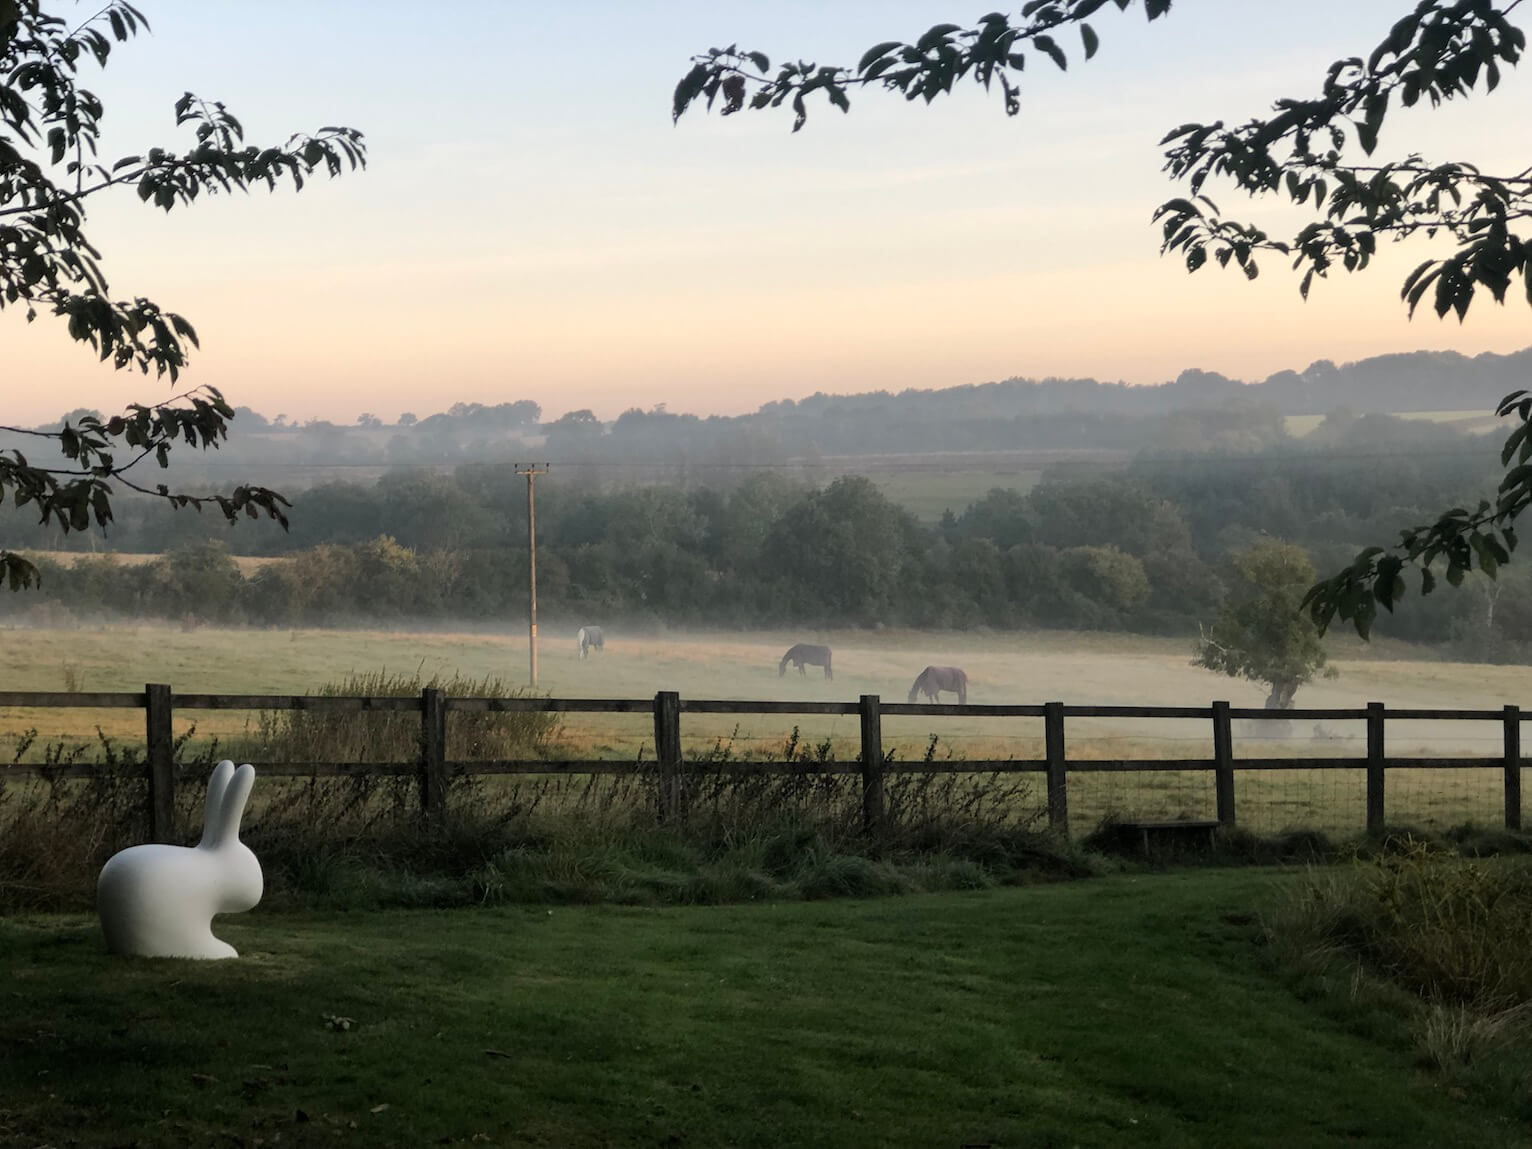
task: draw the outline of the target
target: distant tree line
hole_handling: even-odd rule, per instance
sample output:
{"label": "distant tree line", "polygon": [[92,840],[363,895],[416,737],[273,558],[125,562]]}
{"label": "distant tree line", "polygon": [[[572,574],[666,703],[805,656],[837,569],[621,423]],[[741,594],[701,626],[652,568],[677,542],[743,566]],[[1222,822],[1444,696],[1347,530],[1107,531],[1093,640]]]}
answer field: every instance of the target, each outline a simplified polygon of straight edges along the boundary
{"label": "distant tree line", "polygon": [[[769,473],[751,476],[728,492],[657,485],[564,495],[550,482],[539,499],[539,601],[546,615],[601,621],[615,618],[749,626],[797,622],[829,625],[946,627],[1064,625],[1100,628],[1176,629],[1217,601],[1219,580],[1190,547],[1190,534],[1172,506],[1142,491],[1116,483],[1045,484],[1021,499],[1029,526],[1022,542],[998,541],[972,530],[973,519],[1006,498],[997,491],[946,530],[924,527],[862,476],[846,476],[818,489]],[[42,598],[69,604],[70,611],[274,625],[424,619],[512,622],[525,612],[527,569],[523,520],[486,509],[509,504],[517,479],[499,468],[480,467],[454,475],[390,476],[372,488],[314,491],[307,502],[337,519],[303,518],[285,558],[242,572],[222,538],[182,544],[148,563],[128,564],[107,556],[83,557],[71,564],[43,561]],[[1133,522],[1132,536],[1111,538],[1114,523]],[[1112,515],[1083,530],[1078,516]],[[4,600],[6,610],[24,609],[32,599]]]}
{"label": "distant tree line", "polygon": [[[1143,452],[1127,466],[1088,475],[1051,474],[1027,492],[997,488],[928,527],[860,476],[843,477],[820,488],[772,467],[744,471],[728,487],[656,483],[610,487],[547,479],[538,485],[539,605],[549,621],[646,620],[745,627],[789,624],[1007,629],[1040,626],[1191,634],[1216,611],[1233,581],[1232,554],[1267,537],[1298,542],[1322,565],[1346,558],[1356,542],[1445,499],[1470,499],[1493,480],[1493,459],[1473,440],[1444,427],[1381,417],[1337,414],[1304,440],[1246,452]],[[181,533],[141,549],[166,552],[141,566],[99,556],[68,564],[44,562],[42,594],[5,601],[12,613],[51,601],[76,612],[280,626],[397,620],[478,621],[498,626],[520,623],[526,596],[525,487],[509,465],[479,464],[443,471],[396,470],[371,483],[328,483],[297,496],[289,534],[248,525],[233,537],[220,521],[188,515],[156,517]],[[1432,598],[1379,631],[1422,641],[1455,641],[1484,656],[1514,658],[1532,638],[1532,595],[1499,596],[1505,585],[1477,579],[1466,594]],[[227,548],[232,536],[245,554],[281,556],[284,561],[241,570]]]}
{"label": "distant tree line", "polygon": [[[366,411],[349,424],[315,419],[300,422],[237,407],[230,438],[214,456],[176,458],[168,476],[179,483],[261,482],[290,495],[350,471],[369,481],[385,469],[404,466],[453,467],[474,462],[549,461],[586,473],[592,482],[649,482],[725,487],[751,467],[795,468],[808,481],[821,480],[824,457],[1038,449],[1110,452],[1254,452],[1292,443],[1283,416],[1344,410],[1374,413],[1441,408],[1489,411],[1498,399],[1523,383],[1532,365],[1531,349],[1507,355],[1428,352],[1383,356],[1339,366],[1326,360],[1249,385],[1212,372],[1188,370],[1161,386],[1138,386],[1087,379],[1008,380],[947,388],[826,395],[772,402],[740,416],[707,416],[633,407],[608,422],[583,408],[547,418],[539,403],[525,399],[493,404],[459,402],[435,414],[403,413],[391,424]],[[38,430],[54,430],[103,413],[80,408]],[[29,450],[28,436],[0,434],[0,449]]]}

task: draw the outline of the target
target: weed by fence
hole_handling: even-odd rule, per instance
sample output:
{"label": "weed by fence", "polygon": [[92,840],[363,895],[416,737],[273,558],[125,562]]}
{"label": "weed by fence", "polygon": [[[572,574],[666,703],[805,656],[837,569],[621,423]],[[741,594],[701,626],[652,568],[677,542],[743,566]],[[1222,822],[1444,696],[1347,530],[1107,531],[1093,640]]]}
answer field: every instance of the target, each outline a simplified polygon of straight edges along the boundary
{"label": "weed by fence", "polygon": [[[288,709],[262,711],[252,752],[272,762],[403,763],[418,757],[421,720],[408,710],[369,711],[354,709]],[[449,715],[451,743],[467,758],[492,760],[541,755],[558,736],[561,724],[558,714],[534,711],[504,712],[461,710]],[[410,675],[375,672],[353,675],[320,688],[314,696],[336,698],[405,698],[419,701],[424,690],[436,690],[449,697],[500,698],[528,697],[496,676],[477,679],[460,676],[423,678],[419,672]]]}

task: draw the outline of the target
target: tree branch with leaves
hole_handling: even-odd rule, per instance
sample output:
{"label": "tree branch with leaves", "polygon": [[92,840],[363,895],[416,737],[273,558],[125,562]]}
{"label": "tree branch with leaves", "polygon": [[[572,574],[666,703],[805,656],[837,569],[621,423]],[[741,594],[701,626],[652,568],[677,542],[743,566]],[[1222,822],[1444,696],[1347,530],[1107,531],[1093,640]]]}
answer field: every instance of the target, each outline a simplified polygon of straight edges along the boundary
{"label": "tree branch with leaves", "polygon": [[[1423,261],[1404,279],[1400,294],[1411,316],[1426,299],[1437,316],[1464,318],[1481,289],[1503,305],[1518,275],[1527,304],[1532,297],[1532,167],[1496,176],[1463,161],[1432,164],[1414,154],[1395,160],[1372,162],[1389,112],[1427,102],[1433,106],[1498,87],[1503,69],[1520,63],[1527,37],[1509,18],[1523,0],[1498,5],[1485,0],[1421,0],[1368,55],[1332,63],[1317,98],[1278,100],[1274,115],[1229,130],[1220,123],[1183,125],[1165,137],[1168,173],[1187,182],[1193,196],[1169,201],[1157,210],[1166,252],[1181,252],[1190,272],[1212,260],[1256,278],[1260,252],[1281,254],[1303,273],[1299,289],[1306,299],[1313,283],[1336,267],[1355,272],[1366,267],[1381,242],[1442,235],[1452,240],[1453,253]],[[1403,528],[1396,546],[1367,546],[1346,568],[1312,586],[1300,604],[1323,632],[1337,617],[1368,637],[1380,606],[1389,611],[1409,591],[1405,571],[1416,570],[1422,596],[1436,588],[1435,563],[1454,588],[1475,568],[1492,578],[1517,546],[1513,523],[1532,502],[1532,442],[1528,439],[1532,400],[1521,390],[1502,399],[1496,414],[1520,419],[1502,449],[1503,476],[1494,499],[1445,511],[1434,523]],[[1255,226],[1226,219],[1201,191],[1216,176],[1252,196],[1275,194],[1320,215],[1289,240],[1277,240]]]}
{"label": "tree branch with leaves", "polygon": [[[360,131],[332,126],[264,148],[246,142],[241,122],[223,105],[186,93],[174,105],[176,127],[190,127],[195,143],[183,150],[160,148],[106,162],[98,159],[104,104],[79,82],[82,65],[106,66],[114,47],[149,29],[144,15],[125,0],[113,0],[78,27],[44,11],[40,0],[0,0],[0,308],[22,308],[29,323],[45,312],[65,320],[70,338],[90,345],[103,362],[176,381],[198,339],[188,320],[143,297],[114,300],[86,228],[88,203],[104,192],[132,187],[141,201],[168,211],[206,196],[288,184],[298,191],[317,172],[333,177],[365,165],[366,151]],[[0,450],[0,498],[38,511],[41,522],[68,531],[104,528],[112,521],[111,499],[120,487],[164,499],[174,507],[214,505],[229,519],[266,516],[286,527],[285,498],[263,487],[241,486],[225,493],[189,494],[126,477],[127,470],[148,458],[163,469],[175,444],[214,450],[225,440],[234,411],[215,388],[204,386],[157,404],[134,404],[107,422],[90,417],[54,430],[5,429],[49,441],[68,465],[40,467],[18,449]],[[16,590],[34,583],[37,569],[20,555],[0,550],[0,575]]]}
{"label": "tree branch with leaves", "polygon": [[[1154,212],[1163,229],[1163,251],[1183,253],[1188,271],[1196,271],[1212,258],[1222,267],[1233,261],[1251,279],[1258,274],[1257,254],[1264,251],[1286,256],[1303,274],[1299,289],[1306,299],[1313,282],[1338,264],[1348,272],[1365,268],[1380,242],[1446,233],[1458,248],[1451,256],[1423,261],[1404,281],[1401,293],[1412,315],[1429,291],[1435,314],[1464,316],[1480,287],[1502,304],[1515,275],[1522,276],[1528,302],[1532,303],[1527,242],[1511,226],[1532,217],[1532,169],[1495,176],[1462,161],[1431,164],[1415,153],[1396,160],[1372,162],[1387,115],[1425,100],[1434,105],[1498,87],[1503,68],[1517,65],[1525,48],[1525,34],[1508,19],[1521,0],[1498,7],[1487,0],[1424,0],[1396,24],[1365,60],[1356,56],[1331,63],[1316,98],[1277,100],[1272,116],[1227,129],[1222,122],[1185,124],[1164,137],[1167,173],[1186,182],[1193,197],[1169,200]],[[1277,195],[1321,215],[1288,240],[1273,238],[1257,227],[1226,219],[1201,191],[1216,176],[1250,196]]]}
{"label": "tree branch with leaves", "polygon": [[[674,90],[672,113],[677,120],[699,101],[724,115],[787,105],[794,113],[793,132],[806,124],[810,97],[820,92],[833,107],[849,112],[851,90],[879,87],[928,104],[967,78],[989,91],[998,83],[1008,116],[1020,112],[1020,77],[1029,58],[1045,57],[1062,70],[1068,67],[1068,55],[1055,36],[1067,27],[1078,26],[1084,59],[1095,56],[1100,38],[1085,20],[1110,5],[1125,12],[1137,0],[1030,0],[1015,21],[1004,13],[994,11],[969,28],[950,23],[935,25],[913,42],[886,41],[868,48],[854,68],[801,61],[782,63],[772,76],[769,56],[758,51],[740,50],[736,44],[693,57],[693,65]],[[1143,0],[1147,16],[1151,21],[1168,12],[1171,0]]]}

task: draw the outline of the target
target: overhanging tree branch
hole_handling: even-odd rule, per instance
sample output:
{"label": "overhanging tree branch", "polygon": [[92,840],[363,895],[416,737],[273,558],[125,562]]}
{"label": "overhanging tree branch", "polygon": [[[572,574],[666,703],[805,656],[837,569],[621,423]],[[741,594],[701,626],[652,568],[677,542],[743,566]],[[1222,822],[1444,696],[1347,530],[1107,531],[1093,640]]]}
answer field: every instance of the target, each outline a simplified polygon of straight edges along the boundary
{"label": "overhanging tree branch", "polygon": [[[1067,69],[1068,55],[1052,34],[1078,24],[1084,59],[1094,56],[1100,43],[1096,31],[1085,20],[1110,4],[1125,12],[1136,0],[1030,0],[1015,21],[1003,12],[991,12],[969,29],[951,23],[935,25],[914,42],[886,41],[867,49],[854,68],[801,61],[782,63],[773,76],[769,58],[762,52],[740,50],[736,44],[693,57],[693,66],[674,89],[672,116],[677,120],[700,100],[710,111],[718,100],[721,115],[788,105],[794,113],[793,132],[802,129],[808,114],[807,98],[819,93],[844,113],[850,109],[849,90],[876,85],[912,100],[931,102],[967,78],[989,91],[998,83],[1008,116],[1020,112],[1020,79],[1029,55],[1046,57],[1061,69]],[[1144,0],[1145,12],[1151,21],[1168,12],[1171,0]]]}
{"label": "overhanging tree branch", "polygon": [[[317,172],[333,177],[366,165],[365,143],[356,129],[328,126],[269,148],[247,144],[241,122],[222,104],[185,93],[174,105],[176,127],[191,129],[195,143],[182,152],[160,147],[107,164],[97,162],[103,102],[77,82],[82,62],[105,66],[114,47],[148,28],[147,20],[126,0],[112,0],[76,28],[42,10],[42,0],[0,0],[0,308],[21,307],[30,322],[44,309],[65,320],[70,337],[93,348],[103,362],[177,380],[198,337],[188,320],[143,297],[114,301],[86,228],[88,203],[110,189],[133,186],[140,200],[167,211],[205,196],[289,184],[297,191]],[[37,466],[18,449],[0,450],[0,497],[38,510],[41,524],[68,530],[105,529],[112,520],[113,484],[164,499],[175,507],[214,505],[229,519],[268,517],[286,527],[286,498],[263,487],[241,486],[228,493],[191,494],[138,484],[123,474],[150,456],[163,468],[174,445],[216,450],[235,413],[216,388],[202,386],[155,405],[134,404],[108,422],[90,416],[56,430],[8,428],[10,432],[51,440],[72,468]],[[18,555],[0,550],[0,575],[16,590],[37,580],[36,568]],[[133,457],[119,464],[114,453],[125,448]]]}
{"label": "overhanging tree branch", "polygon": [[1390,549],[1376,546],[1365,548],[1348,567],[1311,587],[1300,604],[1323,632],[1335,618],[1351,622],[1361,637],[1368,638],[1379,604],[1389,611],[1407,592],[1406,567],[1418,569],[1420,594],[1430,594],[1437,584],[1433,566],[1440,560],[1446,581],[1455,588],[1474,567],[1493,579],[1501,565],[1509,562],[1519,540],[1512,524],[1532,503],[1532,395],[1520,390],[1505,397],[1496,409],[1500,417],[1516,416],[1520,421],[1502,447],[1501,462],[1507,469],[1493,502],[1483,499],[1473,511],[1458,506],[1442,514],[1435,523],[1403,529],[1400,542]]}
{"label": "overhanging tree branch", "polygon": [[[1480,290],[1502,305],[1519,276],[1524,298],[1532,305],[1532,237],[1524,228],[1532,213],[1532,166],[1508,176],[1494,176],[1465,161],[1430,163],[1417,154],[1385,162],[1372,161],[1388,114],[1426,102],[1432,105],[1496,90],[1504,68],[1517,65],[1525,52],[1526,34],[1508,18],[1522,0],[1497,5],[1487,0],[1420,0],[1369,54],[1332,63],[1317,98],[1278,100],[1273,115],[1228,130],[1222,123],[1184,125],[1165,136],[1167,173],[1186,181],[1190,195],[1168,201],[1154,213],[1163,230],[1162,251],[1180,253],[1189,271],[1233,262],[1249,279],[1258,275],[1260,252],[1284,254],[1302,274],[1300,291],[1306,299],[1314,281],[1337,267],[1354,272],[1367,267],[1380,242],[1443,235],[1456,250],[1418,264],[1400,286],[1410,316],[1424,302],[1441,318],[1453,313],[1462,321]],[[1532,502],[1528,421],[1532,400],[1519,391],[1504,398],[1496,414],[1521,420],[1502,450],[1503,476],[1494,500],[1448,510],[1433,523],[1403,529],[1395,547],[1365,547],[1347,568],[1311,587],[1301,605],[1322,630],[1338,617],[1368,637],[1379,605],[1390,611],[1407,592],[1406,569],[1418,570],[1421,595],[1436,588],[1435,563],[1453,587],[1476,567],[1492,578],[1516,548],[1515,521]],[[1275,239],[1253,225],[1226,219],[1203,190],[1215,177],[1252,196],[1274,195],[1320,215],[1289,239]]]}
{"label": "overhanging tree branch", "polygon": [[[1352,272],[1367,267],[1381,239],[1397,241],[1422,233],[1450,235],[1459,250],[1446,258],[1426,260],[1407,278],[1400,292],[1412,313],[1429,291],[1436,314],[1464,316],[1480,287],[1502,303],[1515,276],[1522,276],[1528,301],[1532,302],[1527,240],[1510,226],[1532,215],[1532,186],[1527,169],[1508,177],[1492,176],[1465,162],[1428,163],[1417,154],[1384,163],[1358,162],[1346,154],[1354,148],[1371,158],[1388,115],[1426,100],[1432,106],[1498,87],[1503,68],[1517,65],[1525,49],[1525,33],[1507,18],[1521,0],[1498,6],[1486,0],[1421,0],[1365,58],[1351,57],[1331,64],[1315,98],[1277,100],[1272,116],[1227,129],[1222,122],[1185,124],[1164,136],[1167,173],[1187,183],[1189,195],[1166,201],[1154,213],[1163,230],[1162,251],[1181,253],[1190,272],[1213,260],[1223,267],[1233,262],[1251,279],[1259,273],[1257,254],[1265,250],[1291,257],[1303,296],[1336,265]],[[1275,239],[1253,225],[1225,219],[1203,189],[1216,178],[1251,196],[1276,195],[1300,206],[1311,206],[1322,217],[1287,240]]]}

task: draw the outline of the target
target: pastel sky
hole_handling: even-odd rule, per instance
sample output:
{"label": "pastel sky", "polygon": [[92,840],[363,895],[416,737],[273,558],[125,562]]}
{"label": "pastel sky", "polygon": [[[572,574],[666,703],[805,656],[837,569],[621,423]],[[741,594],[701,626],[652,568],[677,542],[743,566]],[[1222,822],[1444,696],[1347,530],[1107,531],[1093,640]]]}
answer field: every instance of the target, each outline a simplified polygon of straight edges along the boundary
{"label": "pastel sky", "polygon": [[[548,418],[586,406],[609,419],[630,406],[735,414],[781,397],[1063,375],[1157,383],[1193,366],[1251,380],[1312,362],[1426,348],[1508,352],[1532,344],[1532,308],[1481,301],[1464,324],[1405,314],[1398,285],[1428,250],[1416,244],[1387,250],[1367,273],[1320,284],[1305,305],[1281,260],[1268,260],[1258,282],[1161,258],[1151,210],[1178,190],[1162,176],[1157,140],[1182,121],[1249,118],[1280,96],[1312,95],[1331,59],[1368,52],[1411,0],[1180,0],[1156,23],[1109,6],[1093,20],[1103,46],[1090,64],[1029,65],[1019,118],[976,89],[925,108],[873,91],[854,97],[850,116],[820,106],[796,136],[786,114],[669,117],[671,91],[695,52],[733,42],[771,55],[848,63],[877,40],[915,37],[935,21],[969,22],[988,9],[936,0],[450,0],[433,6],[392,0],[138,0],[154,32],[125,46],[89,83],[107,102],[107,157],[178,141],[170,106],[185,89],[229,104],[256,143],[338,122],[363,129],[371,151],[369,170],[304,190],[215,200],[164,215],[126,195],[93,209],[92,227],[116,296],[146,295],[192,319],[204,342],[186,381],[216,384],[236,403],[295,419],[431,413],[455,403],[536,399]],[[29,326],[10,309],[0,314],[0,355],[10,420],[35,423],[82,404],[109,410],[170,394],[167,383],[110,371],[46,316]],[[1492,96],[1390,120],[1383,149],[1474,161],[1506,173],[1524,168],[1532,82],[1525,67]],[[1281,224],[1282,210],[1212,191],[1229,213]]]}

